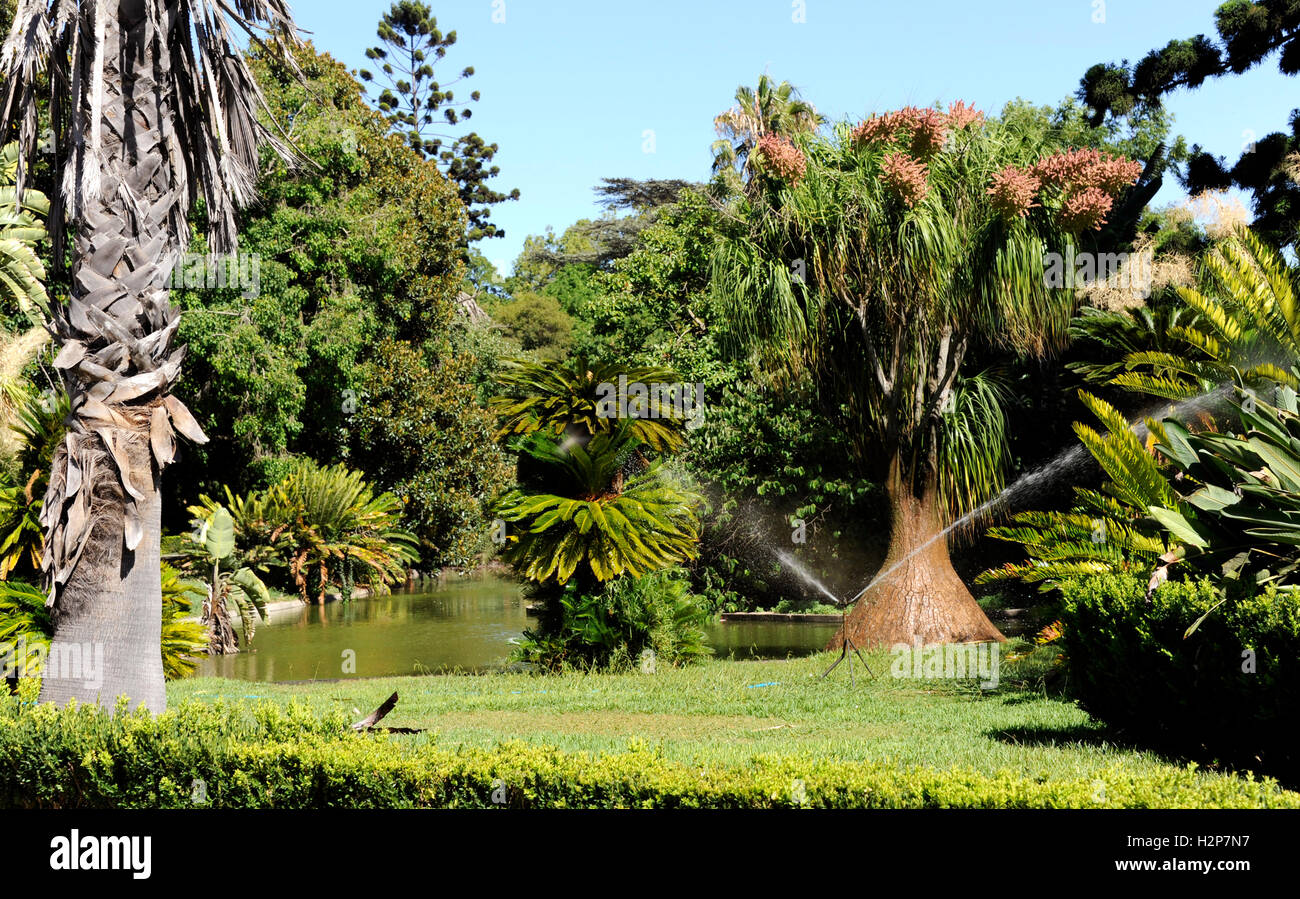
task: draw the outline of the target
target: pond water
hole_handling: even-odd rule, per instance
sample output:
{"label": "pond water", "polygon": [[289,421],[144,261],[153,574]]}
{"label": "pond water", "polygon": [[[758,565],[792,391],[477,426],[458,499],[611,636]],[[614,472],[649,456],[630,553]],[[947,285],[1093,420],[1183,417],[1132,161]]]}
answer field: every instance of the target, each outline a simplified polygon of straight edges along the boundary
{"label": "pond water", "polygon": [[[506,667],[513,643],[534,620],[527,616],[520,585],[496,578],[485,577],[446,582],[433,588],[396,592],[390,595],[315,606],[304,605],[271,611],[269,621],[259,623],[251,649],[229,657],[207,658],[201,661],[198,674],[261,681],[283,681],[423,674],[452,671],[478,672]],[[810,654],[823,648],[835,631],[835,625],[762,622],[712,623],[706,630],[709,644],[720,657],[768,658]]]}

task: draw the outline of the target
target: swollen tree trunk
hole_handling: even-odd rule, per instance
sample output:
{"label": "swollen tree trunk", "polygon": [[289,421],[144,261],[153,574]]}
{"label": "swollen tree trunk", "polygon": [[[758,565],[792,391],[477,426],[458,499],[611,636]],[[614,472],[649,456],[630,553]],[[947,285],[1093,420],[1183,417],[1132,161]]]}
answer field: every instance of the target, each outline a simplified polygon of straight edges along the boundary
{"label": "swollen tree trunk", "polygon": [[[54,304],[52,330],[61,347],[54,364],[61,372],[71,400],[68,436],[56,451],[41,520],[47,529],[43,562],[56,630],[42,683],[41,701],[98,703],[111,709],[120,695],[157,713],[166,708],[161,652],[160,507],[159,476],[176,451],[172,425],[192,439],[206,440],[183,405],[168,395],[179,374],[183,351],[171,347],[180,316],[168,303],[166,283],[181,253],[188,197],[172,171],[178,148],[169,93],[168,15],[153,20],[140,0],[106,3],[107,15],[98,23],[89,14],[81,21],[81,71],[103,71],[101,95],[81,80],[71,132],[90,149],[75,182],[81,210],[75,234],[72,295],[66,304]],[[88,660],[93,670],[102,658],[102,676],[85,677]]]}
{"label": "swollen tree trunk", "polygon": [[[846,626],[853,643],[859,647],[922,644],[1005,641],[1005,637],[988,619],[952,566],[938,493],[932,479],[917,492],[905,480],[898,458],[891,464],[886,486],[891,508],[891,535],[887,554],[875,581],[847,615]],[[829,648],[838,650],[843,640],[843,629],[832,638]]]}

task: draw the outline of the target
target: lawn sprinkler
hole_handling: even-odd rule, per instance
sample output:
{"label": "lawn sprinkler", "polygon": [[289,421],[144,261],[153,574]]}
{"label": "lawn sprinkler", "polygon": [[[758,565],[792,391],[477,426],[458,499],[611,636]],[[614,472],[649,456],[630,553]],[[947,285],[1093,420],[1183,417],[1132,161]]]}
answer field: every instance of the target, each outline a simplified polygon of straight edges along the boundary
{"label": "lawn sprinkler", "polygon": [[842,642],[840,655],[822,675],[822,679],[826,679],[839,665],[847,659],[851,683],[851,686],[855,686],[855,677],[853,671],[853,656],[855,656],[869,675],[875,676],[859,649],[852,640],[847,627],[847,612],[852,600],[836,599],[836,604],[842,608],[842,623],[841,628]]}

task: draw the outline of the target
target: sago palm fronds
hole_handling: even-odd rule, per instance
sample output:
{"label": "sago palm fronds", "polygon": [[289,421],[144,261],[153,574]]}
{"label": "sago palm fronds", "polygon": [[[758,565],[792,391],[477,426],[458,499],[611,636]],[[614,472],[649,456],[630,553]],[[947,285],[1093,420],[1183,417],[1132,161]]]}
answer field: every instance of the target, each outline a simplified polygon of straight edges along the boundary
{"label": "sago palm fronds", "polygon": [[26,485],[11,482],[7,475],[0,475],[0,581],[8,580],[17,569],[21,576],[35,577],[40,570],[44,539],[44,534],[40,522],[40,500],[33,496],[30,483]]}
{"label": "sago palm fronds", "polygon": [[47,237],[42,221],[49,213],[50,202],[40,191],[25,190],[20,197],[15,185],[19,155],[18,143],[9,143],[0,152],[0,294],[11,299],[36,327],[42,326],[48,305],[48,298],[44,284],[46,274],[43,264],[34,251],[35,245]]}
{"label": "sago palm fronds", "polygon": [[402,502],[390,493],[376,494],[362,474],[343,465],[319,466],[305,459],[281,481],[265,491],[235,498],[227,489],[227,507],[205,495],[189,510],[200,524],[212,521],[218,511],[229,511],[239,549],[248,563],[260,567],[275,561],[286,566],[303,599],[322,599],[330,585],[338,585],[347,599],[354,581],[364,581],[377,590],[404,579],[409,566],[419,559],[419,539],[399,525]]}
{"label": "sago palm fronds", "polygon": [[659,452],[675,452],[685,444],[684,431],[696,397],[673,370],[660,367],[628,367],[605,363],[589,363],[577,357],[561,362],[507,360],[495,378],[502,395],[490,399],[490,407],[501,420],[498,436],[524,436],[540,431],[556,435],[575,430],[583,438],[626,425],[637,439]]}
{"label": "sago palm fronds", "polygon": [[36,393],[34,386],[21,376],[23,371],[50,341],[49,335],[43,327],[35,326],[22,333],[14,334],[0,334],[0,454],[6,463],[12,465],[23,446],[16,431],[19,425],[19,415]]}
{"label": "sago palm fronds", "polygon": [[[1105,311],[1092,307],[1084,307],[1071,324],[1070,335],[1077,342],[1090,341],[1102,349],[1096,354],[1099,361],[1081,361],[1068,363],[1066,367],[1093,384],[1106,384],[1125,371],[1125,359],[1133,354],[1150,351],[1176,353],[1185,349],[1185,345],[1173,335],[1173,329],[1195,326],[1196,312],[1180,302],[1163,302],[1156,306],[1142,306],[1120,311]],[[1207,390],[1213,385],[1205,384]]]}
{"label": "sago palm fronds", "polygon": [[162,620],[161,640],[164,675],[169,681],[192,675],[197,668],[198,660],[206,651],[208,640],[202,624],[191,615],[191,607],[194,601],[204,598],[204,592],[198,584],[183,579],[177,570],[164,563],[161,568]]}
{"label": "sago palm fronds", "polygon": [[44,604],[44,593],[36,587],[20,582],[0,582],[0,643],[14,643],[23,638],[29,643],[47,647],[53,628],[48,611]]}
{"label": "sago palm fronds", "polygon": [[[541,584],[552,581],[563,584],[581,570],[604,582],[624,574],[638,576],[696,558],[699,533],[697,510],[702,498],[675,485],[658,462],[645,467],[630,462],[637,440],[625,431],[597,435],[586,445],[563,446],[539,436],[525,449],[555,473],[548,481],[556,485],[553,493],[531,493],[516,489],[497,504],[497,515],[507,523],[507,543],[503,555],[524,576]],[[625,478],[621,469],[630,465],[633,473]]]}
{"label": "sago palm fronds", "polygon": [[[1086,424],[1076,423],[1074,429],[1084,446],[1109,477],[1100,491],[1075,487],[1076,506],[1071,512],[1029,511],[1014,515],[1012,524],[989,529],[988,536],[1025,546],[1028,561],[988,570],[976,577],[976,584],[1009,579],[1048,585],[1061,578],[1128,568],[1149,571],[1168,549],[1159,524],[1151,517],[1150,508],[1177,508],[1181,499],[1168,483],[1155,456],[1147,448],[1121,413],[1105,402],[1082,391],[1079,397],[1105,428],[1104,434]],[[1145,424],[1159,437],[1164,437],[1164,426],[1149,418]]]}
{"label": "sago palm fronds", "polygon": [[1300,308],[1296,274],[1279,252],[1265,244],[1249,229],[1241,226],[1207,253],[1202,262],[1199,288],[1178,287],[1178,295],[1197,316],[1191,322],[1170,322],[1165,334],[1177,347],[1130,352],[1124,359],[1125,370],[1110,382],[1134,391],[1174,399],[1197,396],[1218,385],[1230,382],[1238,371],[1247,385],[1280,383],[1296,388],[1300,383],[1290,370],[1300,359]]}

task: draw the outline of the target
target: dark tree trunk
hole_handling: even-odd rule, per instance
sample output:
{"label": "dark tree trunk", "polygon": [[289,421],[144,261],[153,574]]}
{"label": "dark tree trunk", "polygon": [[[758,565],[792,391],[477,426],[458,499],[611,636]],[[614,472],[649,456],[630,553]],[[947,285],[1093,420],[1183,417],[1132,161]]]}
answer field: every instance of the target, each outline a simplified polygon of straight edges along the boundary
{"label": "dark tree trunk", "polygon": [[[881,580],[865,592],[849,613],[845,624],[854,643],[860,647],[888,647],[898,644],[912,644],[918,640],[923,644],[1006,641],[984,613],[952,566],[937,488],[930,477],[919,492],[906,482],[900,461],[896,458],[890,467],[886,485],[891,508],[891,532],[888,552],[877,576]],[[842,642],[842,629],[832,640],[828,648],[838,649]]]}

